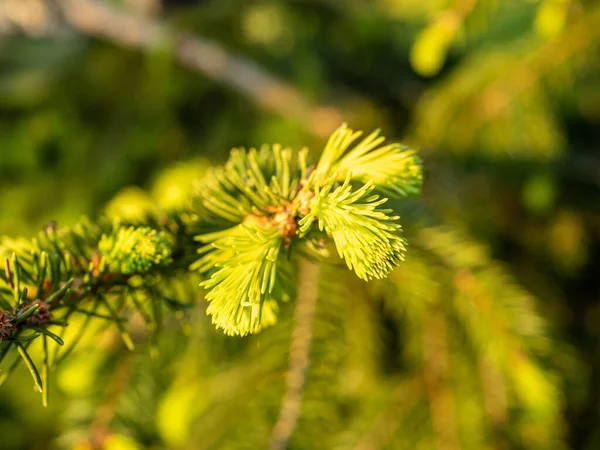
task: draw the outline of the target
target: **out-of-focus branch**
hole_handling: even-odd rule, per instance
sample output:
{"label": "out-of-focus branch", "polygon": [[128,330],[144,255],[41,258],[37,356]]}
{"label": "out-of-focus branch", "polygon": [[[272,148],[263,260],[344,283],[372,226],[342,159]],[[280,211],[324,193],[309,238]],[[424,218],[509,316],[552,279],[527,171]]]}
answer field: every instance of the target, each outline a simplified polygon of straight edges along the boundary
{"label": "out-of-focus branch", "polygon": [[600,6],[590,10],[570,26],[566,28],[564,32],[535,51],[517,65],[507,67],[505,72],[501,73],[479,96],[481,103],[473,106],[479,112],[471,116],[482,122],[491,121],[503,112],[524,92],[536,84],[545,76],[549,74],[578,54],[592,47],[600,38]]}
{"label": "out-of-focus branch", "polygon": [[312,348],[314,320],[318,295],[319,264],[303,259],[300,264],[299,287],[294,319],[294,327],[291,338],[289,360],[289,368],[286,379],[286,392],[283,399],[279,417],[274,427],[271,438],[271,450],[283,450],[287,448],[290,439],[296,427],[301,410],[303,396],[310,359],[310,352]]}
{"label": "out-of-focus branch", "polygon": [[0,35],[10,33],[16,30],[21,30],[30,35],[36,37],[44,36],[55,33],[59,27],[57,12],[52,0],[0,0]]}
{"label": "out-of-focus branch", "polygon": [[361,438],[359,442],[355,445],[354,450],[377,450],[385,447],[390,441],[401,426],[403,421],[411,411],[424,393],[423,373],[417,372],[410,377],[410,378],[400,381],[396,387],[390,394],[390,401],[388,406],[381,411]]}
{"label": "out-of-focus branch", "polygon": [[454,414],[455,410],[448,378],[448,352],[445,320],[440,312],[432,310],[427,314],[423,329],[423,347],[425,391],[428,397],[431,411],[432,424],[437,436],[439,450],[454,450],[460,447],[457,434]]}
{"label": "out-of-focus branch", "polygon": [[235,89],[266,110],[297,120],[312,134],[318,137],[326,137],[342,120],[340,111],[332,107],[318,107],[312,104],[290,85],[265,71],[258,65],[249,60],[231,54],[217,43],[201,36],[181,32],[170,29],[166,24],[153,18],[136,15],[116,7],[93,0],[58,0],[66,21],[74,28],[87,34],[111,41],[126,47],[148,50],[158,47],[170,47],[176,60],[184,67],[194,70],[215,81]]}
{"label": "out-of-focus branch", "polygon": [[112,375],[103,400],[101,404],[97,407],[95,416],[90,426],[88,436],[88,443],[93,450],[105,448],[105,444],[106,438],[111,434],[110,425],[116,413],[120,397],[129,386],[133,375],[132,364],[132,359],[130,353],[120,354],[120,359]]}

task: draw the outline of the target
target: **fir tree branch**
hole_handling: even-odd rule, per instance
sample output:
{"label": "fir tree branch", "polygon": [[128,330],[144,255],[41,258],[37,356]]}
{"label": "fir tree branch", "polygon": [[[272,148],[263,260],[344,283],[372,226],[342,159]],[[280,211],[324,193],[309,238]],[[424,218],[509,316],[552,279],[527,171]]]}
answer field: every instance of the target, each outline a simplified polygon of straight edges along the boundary
{"label": "fir tree branch", "polygon": [[[372,175],[381,188],[392,190],[397,196],[417,192],[421,183],[421,167],[412,152],[407,164],[394,144],[377,150],[381,141],[374,133],[346,155],[342,156],[359,132],[353,132],[344,123],[332,136],[314,170],[308,165],[306,149],[295,154],[276,145],[255,150],[234,149],[226,164],[209,172],[197,185],[200,194],[194,204],[198,213],[209,229],[217,231],[199,234],[196,239],[208,245],[199,250],[200,257],[191,267],[209,278],[202,285],[210,290],[206,298],[211,302],[207,312],[213,316],[213,322],[228,334],[241,335],[258,331],[264,326],[274,323],[278,307],[274,291],[278,284],[278,266],[285,270],[286,265],[280,256],[296,242],[315,242],[327,235],[333,239],[339,254],[361,279],[383,278],[404,259],[405,239],[400,235],[401,227],[392,210],[378,208],[388,200],[374,194],[375,180],[366,178],[373,167],[389,166],[388,170],[375,171]],[[395,156],[401,156],[398,166],[392,164]],[[360,177],[353,177],[353,169],[359,173]]]}
{"label": "fir tree branch", "polygon": [[479,364],[479,376],[481,380],[485,410],[491,424],[500,428],[504,425],[508,417],[508,409],[506,387],[506,381],[497,366],[489,355],[483,355],[482,359]]}
{"label": "fir tree branch", "polygon": [[[564,136],[548,102],[545,83],[552,75],[565,71],[575,78],[577,74],[578,60],[594,60],[600,40],[600,6],[591,5],[580,14],[573,14],[574,20],[566,25],[561,33],[549,40],[534,40],[531,45],[524,45],[519,39],[512,48],[488,49],[470,56],[437,88],[421,99],[411,126],[411,140],[418,142],[426,149],[446,148],[457,153],[464,153],[483,150],[489,153],[520,154],[528,158],[544,158],[557,155],[563,148]],[[522,133],[521,129],[535,129],[536,133]]]}
{"label": "fir tree branch", "polygon": [[[531,295],[517,286],[512,278],[496,263],[490,260],[484,248],[452,229],[445,227],[433,227],[421,230],[420,237],[413,241],[415,258],[424,257],[428,263],[442,269],[445,274],[450,275],[454,285],[448,313],[460,324],[465,333],[466,345],[475,355],[484,396],[484,407],[492,427],[502,423],[510,406],[517,406],[522,415],[518,420],[530,425],[534,422],[540,432],[530,435],[524,433],[521,437],[528,447],[543,447],[561,441],[560,410],[562,399],[553,372],[557,343],[550,340],[546,321],[535,309]],[[440,278],[440,273],[429,271],[429,278]],[[408,280],[396,279],[398,288]],[[501,434],[497,439],[504,440]],[[437,354],[433,349],[430,354]]]}
{"label": "fir tree branch", "polygon": [[389,395],[390,399],[388,406],[379,413],[374,419],[370,426],[353,448],[353,450],[377,450],[385,447],[392,439],[397,429],[401,426],[402,420],[418,402],[424,391],[423,373],[418,372],[409,378],[399,382]]}
{"label": "fir tree branch", "polygon": [[117,365],[112,374],[104,395],[104,399],[96,409],[94,418],[89,427],[87,439],[82,445],[89,445],[93,448],[105,448],[105,442],[107,437],[110,433],[110,426],[116,412],[121,396],[130,384],[134,374],[131,354],[125,353],[121,355]]}
{"label": "fir tree branch", "polygon": [[453,395],[449,381],[449,362],[446,331],[446,319],[439,310],[439,306],[435,306],[426,313],[423,329],[423,368],[425,391],[429,401],[432,423],[437,436],[438,450],[456,450],[460,448],[454,414]]}
{"label": "fir tree branch", "polygon": [[[369,168],[382,164],[391,166],[396,151],[394,145],[376,150],[379,140],[372,137],[341,158],[336,156],[335,171],[314,169],[307,161],[307,149],[296,152],[278,145],[264,146],[259,150],[234,149],[225,166],[215,168],[197,183],[197,190],[189,204],[162,212],[153,206],[128,220],[132,223],[103,219],[95,223],[85,220],[71,228],[57,229],[53,222],[33,240],[6,239],[0,249],[0,256],[5,256],[5,273],[0,275],[0,360],[16,345],[34,375],[38,373],[23,344],[40,336],[49,337],[58,345],[63,345],[62,335],[53,333],[48,327],[67,324],[72,314],[86,314],[89,319],[102,319],[116,326],[128,348],[135,346],[122,317],[132,303],[156,334],[160,328],[161,308],[180,309],[189,306],[178,300],[171,283],[187,274],[197,273],[205,279],[200,285],[206,289],[207,311],[215,325],[229,335],[253,334],[276,322],[280,303],[289,300],[296,249],[309,248],[324,250],[314,252],[318,257],[327,252],[320,242],[327,236],[331,237],[340,255],[354,272],[362,279],[383,278],[404,259],[405,243],[398,220],[392,209],[378,208],[388,200],[373,193],[375,180],[365,178]],[[420,186],[421,172],[418,163],[397,177],[394,170],[373,172],[380,185],[394,190],[397,195],[412,193]],[[299,306],[298,326],[301,332],[310,325],[302,325],[303,308],[310,309],[310,301],[300,297],[308,306]],[[292,406],[285,406],[282,422],[294,421]],[[356,135],[344,125],[335,136]],[[44,372],[52,364],[45,352]],[[362,175],[353,178],[353,168]],[[322,159],[316,167],[325,167]],[[293,356],[292,366],[299,364]],[[402,162],[395,170],[402,171]],[[69,346],[63,356],[73,349]]]}
{"label": "fir tree branch", "polygon": [[[178,240],[174,236],[171,241],[165,237],[168,226],[160,230],[147,227],[125,227],[116,222],[93,223],[82,221],[72,228],[57,230],[55,224],[50,224],[35,238],[29,241],[23,239],[15,240],[5,239],[0,248],[0,254],[11,255],[5,258],[5,273],[0,278],[0,359],[4,358],[10,348],[17,347],[33,374],[39,373],[33,358],[25,350],[27,344],[21,345],[23,339],[30,340],[40,336],[44,337],[43,384],[44,404],[47,404],[48,371],[52,364],[46,339],[50,337],[59,347],[64,344],[60,336],[50,331],[49,327],[66,325],[71,314],[75,311],[85,312],[84,305],[94,299],[102,299],[109,314],[105,319],[117,322],[122,333],[127,336],[125,327],[111,305],[122,289],[128,287],[133,277],[145,277],[168,273],[172,276],[179,276],[180,270],[189,264],[186,254],[178,247],[184,239]],[[170,256],[173,251],[178,252],[178,260],[174,261]],[[106,317],[98,313],[97,317]]]}
{"label": "fir tree branch", "polygon": [[287,448],[290,439],[296,427],[302,406],[302,400],[310,358],[310,354],[313,338],[313,327],[318,295],[319,265],[304,258],[300,264],[300,269],[298,295],[294,318],[294,326],[291,338],[289,356],[289,367],[286,378],[286,389],[278,419],[273,429],[271,437],[271,450],[283,450]]}

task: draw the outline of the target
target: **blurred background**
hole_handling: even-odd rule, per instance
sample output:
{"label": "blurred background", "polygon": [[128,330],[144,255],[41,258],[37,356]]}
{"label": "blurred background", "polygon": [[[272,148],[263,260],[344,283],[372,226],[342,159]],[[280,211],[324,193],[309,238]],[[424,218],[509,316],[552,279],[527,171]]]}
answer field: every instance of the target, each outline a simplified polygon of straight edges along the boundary
{"label": "blurred background", "polygon": [[[384,135],[419,149],[425,165],[423,199],[400,204],[409,249],[407,260],[385,283],[364,284],[342,269],[325,268],[314,331],[315,338],[302,412],[289,449],[600,449],[600,4],[582,0],[267,0],[0,0],[0,235],[29,237],[51,219],[68,226],[83,216],[135,214],[138,209],[179,204],[193,181],[211,164],[224,162],[231,147],[277,143],[320,152],[328,135],[344,120],[354,129],[382,128]],[[132,317],[129,325],[138,347],[134,353],[127,351],[112,328],[92,322],[83,336],[66,335],[80,344],[55,371],[50,407],[45,410],[25,368],[0,389],[0,449],[265,449],[282,400],[291,327],[291,307],[284,306],[279,324],[256,336],[235,339],[221,335],[205,316],[201,292],[195,292],[197,306],[180,320],[169,319],[152,346],[140,318]]]}

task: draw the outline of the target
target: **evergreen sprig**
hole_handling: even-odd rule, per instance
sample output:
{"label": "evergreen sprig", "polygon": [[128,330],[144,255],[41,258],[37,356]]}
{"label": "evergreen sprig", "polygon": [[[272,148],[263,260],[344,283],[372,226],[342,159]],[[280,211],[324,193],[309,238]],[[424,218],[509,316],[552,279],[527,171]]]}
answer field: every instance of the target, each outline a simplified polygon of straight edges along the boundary
{"label": "evergreen sprig", "polygon": [[[178,309],[187,305],[178,298],[180,290],[172,286],[186,274],[200,274],[209,304],[207,311],[215,325],[229,335],[247,335],[276,322],[280,301],[288,301],[294,286],[290,278],[301,243],[312,243],[314,247],[325,248],[321,241],[329,236],[348,266],[362,279],[383,278],[403,260],[405,247],[398,216],[390,209],[380,208],[388,200],[373,192],[377,190],[395,197],[418,193],[422,182],[420,164],[413,151],[397,144],[381,145],[384,139],[375,132],[349,150],[360,134],[343,125],[333,134],[316,166],[310,165],[306,148],[296,152],[278,145],[264,146],[259,150],[233,149],[227,164],[211,170],[197,182],[190,200],[162,210],[149,199],[139,214],[117,214],[121,219],[107,217],[95,222],[84,219],[73,227],[58,229],[52,222],[35,239],[5,239],[0,247],[0,257],[5,257],[5,271],[0,276],[0,366],[10,350],[18,350],[18,357],[0,377],[0,385],[20,361],[24,362],[47,400],[47,370],[56,361],[48,353],[47,337],[64,346],[61,332],[53,328],[67,325],[73,313],[114,322],[128,347],[134,347],[123,317],[130,308],[136,309],[154,331],[158,330],[163,308]],[[39,337],[45,339],[42,378],[28,349],[31,342]],[[130,211],[114,203],[109,211]]]}
{"label": "evergreen sprig", "polygon": [[[84,219],[72,227],[57,229],[56,224],[50,223],[33,240],[5,238],[0,246],[0,256],[4,256],[4,273],[0,275],[0,366],[4,371],[0,375],[1,386],[22,361],[27,365],[39,390],[43,392],[44,403],[48,402],[48,374],[50,366],[63,357],[50,352],[47,338],[64,347],[63,330],[73,315],[85,315],[89,319],[103,319],[116,324],[127,346],[132,348],[133,344],[122,322],[119,312],[134,290],[139,294],[146,291],[152,292],[156,302],[168,300],[151,282],[167,267],[172,276],[179,276],[182,262],[187,265],[183,252],[178,263],[169,258],[175,244],[165,238],[168,228],[175,224],[169,223],[161,230],[123,225],[104,220],[94,223]],[[32,342],[41,336],[44,341],[42,378],[29,348]],[[18,350],[16,359],[4,370],[3,365],[11,350]],[[141,283],[130,276],[135,273],[149,277]],[[63,355],[70,353],[71,347],[64,349]]]}
{"label": "evergreen sprig", "polygon": [[[421,165],[414,152],[398,144],[381,146],[384,140],[377,130],[349,151],[349,147],[363,132],[355,132],[344,124],[332,134],[317,165],[309,167],[305,148],[296,154],[278,145],[262,147],[260,151],[254,150],[234,149],[226,165],[214,169],[197,184],[197,207],[201,221],[208,229],[221,228],[215,232],[197,235],[197,240],[209,244],[200,250],[202,257],[191,267],[209,278],[202,286],[210,290],[206,297],[211,303],[207,312],[213,315],[213,322],[230,334],[245,334],[256,331],[266,324],[262,322],[264,304],[275,305],[270,282],[274,284],[277,262],[271,263],[266,257],[277,259],[282,250],[299,241],[313,241],[325,235],[332,238],[339,254],[361,279],[383,278],[404,259],[405,244],[398,218],[391,209],[378,208],[388,200],[373,193],[374,188],[397,197],[418,193],[422,182]],[[266,311],[273,316],[277,309],[271,305]]]}

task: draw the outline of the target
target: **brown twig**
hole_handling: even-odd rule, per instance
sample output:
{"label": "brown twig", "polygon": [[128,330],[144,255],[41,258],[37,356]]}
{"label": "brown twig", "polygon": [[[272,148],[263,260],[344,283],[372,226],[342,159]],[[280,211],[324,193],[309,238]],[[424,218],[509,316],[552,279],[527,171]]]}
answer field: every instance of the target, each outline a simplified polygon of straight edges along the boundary
{"label": "brown twig", "polygon": [[170,48],[175,59],[184,67],[194,70],[215,81],[233,88],[267,110],[297,120],[313,135],[323,138],[342,122],[340,110],[332,107],[319,107],[312,104],[302,94],[289,84],[275,77],[250,60],[232,54],[219,44],[206,38],[188,33],[177,32],[158,20],[131,13],[110,5],[91,0],[60,0],[59,4],[68,23],[79,31],[114,42],[125,47],[141,49],[148,51],[158,46]]}

